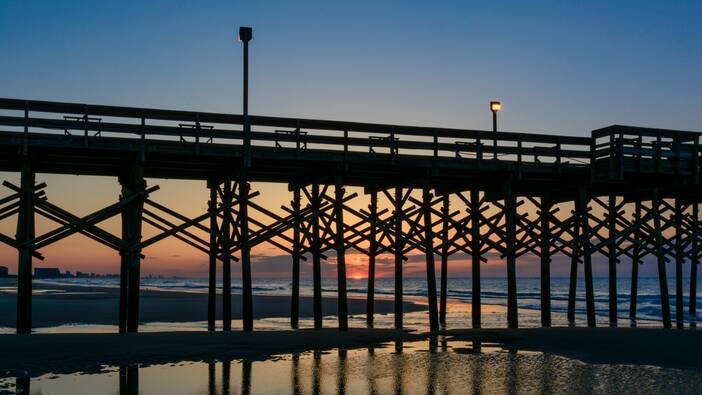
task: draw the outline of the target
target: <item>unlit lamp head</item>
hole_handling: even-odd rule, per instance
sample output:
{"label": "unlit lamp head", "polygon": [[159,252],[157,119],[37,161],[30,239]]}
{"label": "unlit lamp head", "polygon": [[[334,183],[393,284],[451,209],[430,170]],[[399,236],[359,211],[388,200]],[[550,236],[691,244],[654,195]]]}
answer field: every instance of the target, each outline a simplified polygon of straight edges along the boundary
{"label": "unlit lamp head", "polygon": [[490,104],[490,110],[494,113],[495,113],[501,110],[501,106],[502,106],[500,101],[491,101]]}
{"label": "unlit lamp head", "polygon": [[238,41],[244,43],[248,43],[252,38],[252,28],[250,27],[241,27],[239,28],[238,37]]}

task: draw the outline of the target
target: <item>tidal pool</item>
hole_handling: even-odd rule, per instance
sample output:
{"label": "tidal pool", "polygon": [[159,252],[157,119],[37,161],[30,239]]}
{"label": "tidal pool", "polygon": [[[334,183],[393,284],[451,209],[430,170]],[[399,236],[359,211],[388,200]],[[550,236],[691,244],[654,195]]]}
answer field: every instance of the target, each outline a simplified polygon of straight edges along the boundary
{"label": "tidal pool", "polygon": [[264,360],[184,361],[174,363],[153,365],[106,366],[95,372],[76,372],[29,377],[21,372],[0,379],[0,393],[73,395],[86,394],[179,394],[187,395],[264,394],[434,394],[566,393],[570,394],[597,393],[702,393],[702,372],[695,370],[675,369],[652,366],[583,363],[577,360],[549,354],[506,349],[501,344],[464,341],[440,338],[435,340],[386,344],[381,347],[348,350],[342,349],[279,355]]}

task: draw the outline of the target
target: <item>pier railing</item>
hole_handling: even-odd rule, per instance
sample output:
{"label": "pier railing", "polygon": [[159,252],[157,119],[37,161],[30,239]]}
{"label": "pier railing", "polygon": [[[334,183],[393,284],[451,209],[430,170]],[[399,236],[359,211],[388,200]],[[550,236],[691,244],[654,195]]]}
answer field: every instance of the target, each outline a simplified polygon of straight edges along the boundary
{"label": "pier railing", "polygon": [[[474,160],[479,163],[492,161],[511,162],[516,164],[585,166],[589,163],[591,139],[587,137],[560,136],[556,135],[424,127],[261,116],[250,116],[252,147],[288,150],[324,150],[352,153],[356,152],[383,155],[416,155],[438,159]],[[182,111],[9,99],[0,99],[0,124],[4,131],[61,134],[77,140],[81,137],[87,142],[90,138],[105,137],[133,138],[153,141],[162,140],[194,145],[221,144],[242,147],[244,116],[231,114]]]}
{"label": "pier railing", "polygon": [[597,162],[597,166],[591,166],[594,174],[612,179],[623,179],[626,172],[684,175],[698,175],[700,166],[700,133],[696,132],[613,125],[592,132],[592,163]]}

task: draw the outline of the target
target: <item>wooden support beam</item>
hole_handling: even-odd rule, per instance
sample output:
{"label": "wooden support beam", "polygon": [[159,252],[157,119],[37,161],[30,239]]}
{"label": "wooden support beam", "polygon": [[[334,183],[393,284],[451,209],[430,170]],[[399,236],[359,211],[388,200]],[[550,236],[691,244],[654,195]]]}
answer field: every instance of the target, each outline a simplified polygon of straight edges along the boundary
{"label": "wooden support beam", "polygon": [[426,262],[427,284],[429,311],[430,331],[437,331],[439,328],[437,305],[434,251],[434,244],[433,246],[434,237],[431,218],[431,200],[432,196],[428,187],[423,187],[423,200],[424,238]]}
{"label": "wooden support beam", "polygon": [[238,244],[240,248],[242,277],[242,307],[243,331],[253,331],[253,305],[252,282],[252,277],[250,255],[249,232],[249,216],[248,212],[249,190],[249,184],[247,178],[246,171],[242,169],[238,185],[239,187],[239,210],[238,215],[239,237]]}
{"label": "wooden support beam", "polygon": [[550,274],[551,252],[551,243],[552,243],[550,218],[552,206],[552,203],[548,197],[542,196],[540,200],[539,212],[540,226],[539,232],[540,234],[540,279],[541,313],[541,325],[544,327],[551,327],[551,295]]}
{"label": "wooden support beam", "polygon": [[480,268],[481,260],[481,250],[482,246],[480,230],[482,214],[481,209],[481,202],[478,189],[472,189],[470,192],[470,202],[469,209],[471,221],[470,230],[471,228],[471,240],[472,288],[471,299],[472,311],[471,315],[473,328],[481,328],[481,272]]}
{"label": "wooden support beam", "polygon": [[570,325],[575,325],[575,310],[577,283],[578,264],[582,248],[580,227],[583,216],[582,209],[577,196],[574,203],[573,217],[574,215],[571,249],[571,260],[569,280],[568,306],[567,311],[567,318]]}
{"label": "wooden support beam", "polygon": [[341,177],[337,176],[335,180],[335,197],[334,214],[336,222],[335,227],[335,246],[337,258],[337,281],[338,295],[337,299],[338,305],[338,322],[339,330],[344,331],[348,330],[348,317],[347,294],[346,274],[345,251],[344,226],[344,219],[343,214],[344,208],[343,203],[345,191],[343,185]]}
{"label": "wooden support beam", "polygon": [[674,216],[675,236],[674,240],[675,258],[675,277],[676,299],[675,303],[676,307],[675,315],[676,317],[676,327],[681,330],[684,326],[683,287],[683,269],[682,267],[684,259],[682,241],[683,243],[683,229],[682,220],[684,208],[679,199],[675,199]]}
{"label": "wooden support beam", "polygon": [[403,213],[402,209],[403,201],[402,188],[396,186],[393,200],[394,210],[393,218],[394,220],[394,255],[395,259],[394,266],[395,270],[394,297],[394,327],[400,330],[403,326],[403,259],[404,239],[402,227],[403,221]]}
{"label": "wooden support beam", "polygon": [[[632,326],[636,326],[637,305],[638,283],[638,272],[641,261],[640,255],[641,231],[640,229],[636,229],[633,234],[634,242],[632,248],[632,266],[630,292],[630,301],[629,316]],[[634,222],[641,222],[641,201],[637,199],[635,202],[634,213]]]}
{"label": "wooden support beam", "polygon": [[688,305],[689,313],[691,320],[691,325],[696,326],[696,313],[697,291],[697,266],[699,263],[700,248],[699,237],[700,237],[699,233],[700,229],[699,224],[699,203],[695,202],[692,206],[692,237],[690,271],[690,287]]}
{"label": "wooden support beam", "polygon": [[323,315],[322,308],[321,267],[321,249],[320,226],[320,215],[321,217],[320,206],[321,200],[320,195],[319,184],[315,183],[312,186],[311,200],[312,210],[312,234],[311,247],[313,259],[313,302],[314,324],[314,328],[322,328]]}
{"label": "wooden support beam", "polygon": [[617,265],[617,255],[616,220],[618,213],[616,201],[616,195],[610,194],[608,202],[607,211],[608,237],[608,277],[609,327],[617,327],[617,273],[616,269]]}
{"label": "wooden support beam", "polygon": [[291,329],[298,329],[299,325],[299,302],[300,258],[300,252],[301,248],[300,239],[300,188],[296,185],[293,190],[293,200],[291,205],[293,212],[293,230],[292,263],[292,284],[291,307]]}
{"label": "wooden support beam", "polygon": [[441,219],[442,227],[441,237],[442,245],[440,253],[441,261],[441,266],[440,271],[441,275],[440,286],[440,307],[439,322],[442,329],[446,328],[447,289],[447,283],[448,275],[447,271],[448,261],[449,222],[450,218],[449,213],[449,195],[445,193],[442,197]]}
{"label": "wooden support beam", "polygon": [[17,224],[16,243],[18,251],[17,305],[16,320],[16,333],[21,334],[30,334],[32,327],[32,253],[34,248],[32,243],[35,231],[35,214],[34,199],[35,173],[30,158],[25,156],[22,160],[21,166],[20,203]]}
{"label": "wooden support beam", "polygon": [[508,180],[505,184],[504,198],[505,216],[505,241],[507,272],[507,294],[508,299],[507,304],[507,319],[509,328],[517,328],[518,326],[517,286],[516,281],[516,261],[515,254],[516,230],[515,226],[516,208],[516,197],[512,190],[511,184]]}
{"label": "wooden support beam", "polygon": [[209,222],[209,249],[208,256],[209,260],[208,287],[208,311],[207,315],[208,325],[208,331],[215,331],[216,312],[217,272],[218,240],[217,201],[217,181],[210,180],[206,183],[210,193],[208,204]]}
{"label": "wooden support beam", "polygon": [[378,194],[376,190],[371,192],[369,209],[370,211],[368,219],[370,224],[368,231],[369,246],[368,253],[368,279],[367,294],[366,319],[367,327],[373,328],[374,324],[375,283],[376,257],[378,245],[376,231],[377,233],[377,225],[376,227],[378,213],[377,206],[377,202]]}
{"label": "wooden support beam", "polygon": [[581,243],[584,265],[585,288],[586,308],[587,323],[588,327],[596,327],[595,305],[591,255],[591,231],[589,223],[590,219],[588,204],[589,199],[585,188],[579,188],[578,194],[579,210],[582,214],[581,231],[582,229]]}
{"label": "wooden support beam", "polygon": [[223,215],[219,235],[219,244],[222,252],[221,256],[222,264],[222,311],[223,331],[231,331],[231,325],[232,303],[231,300],[231,256],[227,252],[231,250],[232,244],[232,234],[231,230],[232,220],[232,210],[233,198],[232,183],[230,179],[224,181],[220,195]]}
{"label": "wooden support beam", "polygon": [[654,188],[652,192],[652,211],[654,226],[654,233],[656,249],[656,254],[658,270],[662,317],[664,328],[671,328],[671,321],[669,299],[665,261],[665,255],[663,251],[663,237],[661,229],[661,219],[659,193],[658,189]]}
{"label": "wooden support beam", "polygon": [[140,262],[141,258],[141,251],[140,246],[142,229],[142,216],[146,187],[142,163],[135,163],[131,168],[126,170],[119,178],[122,189],[120,199],[126,200],[133,196],[139,196],[122,207],[121,215],[122,219],[122,241],[124,248],[121,253],[121,273],[120,318],[120,331],[137,332],[139,323]]}

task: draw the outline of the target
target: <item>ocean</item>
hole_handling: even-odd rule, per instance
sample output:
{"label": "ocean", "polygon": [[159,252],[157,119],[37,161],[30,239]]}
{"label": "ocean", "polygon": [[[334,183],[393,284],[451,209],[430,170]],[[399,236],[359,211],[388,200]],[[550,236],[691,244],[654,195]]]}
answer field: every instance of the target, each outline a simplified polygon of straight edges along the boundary
{"label": "ocean", "polygon": [[[637,321],[655,325],[661,321],[661,309],[658,279],[651,277],[639,278],[637,305]],[[540,311],[540,280],[536,278],[517,278],[518,304],[521,318],[524,314],[527,322],[536,321],[534,326],[538,326],[538,311]],[[142,289],[149,289],[207,293],[207,278],[166,278],[146,277],[141,280]],[[472,296],[471,287],[471,278],[448,278],[448,297],[452,307],[449,311],[460,315],[464,310],[469,308]],[[551,299],[554,325],[565,323],[568,295],[568,278],[551,278]],[[505,278],[483,278],[481,294],[483,306],[507,306],[507,283]],[[254,295],[291,295],[291,283],[290,279],[270,278],[254,278]],[[594,283],[596,313],[598,322],[606,323],[608,318],[608,285],[607,278],[595,278]],[[403,289],[406,300],[425,302],[427,293],[426,281],[421,278],[403,278]],[[618,278],[618,316],[620,320],[629,320],[630,293],[630,278]],[[118,278],[76,278],[70,279],[45,280],[44,283],[83,285],[118,286]],[[376,280],[375,294],[377,298],[393,299],[394,291],[394,279],[380,278]],[[348,279],[347,288],[350,297],[366,298],[367,279]],[[584,281],[579,279],[577,288],[576,315],[581,318],[585,316],[585,302]],[[691,317],[687,314],[689,289],[689,279],[685,278],[683,303],[686,321],[698,321],[702,316],[698,311],[697,317]],[[322,278],[323,296],[336,296],[336,279]],[[301,279],[300,286],[301,296],[312,296],[312,279]],[[674,279],[668,278],[670,296],[671,314],[675,317]],[[236,294],[242,292],[238,279],[232,279],[232,293]],[[437,290],[439,282],[437,278]]]}

